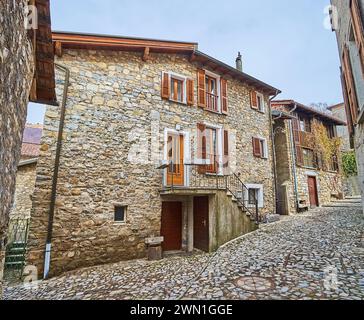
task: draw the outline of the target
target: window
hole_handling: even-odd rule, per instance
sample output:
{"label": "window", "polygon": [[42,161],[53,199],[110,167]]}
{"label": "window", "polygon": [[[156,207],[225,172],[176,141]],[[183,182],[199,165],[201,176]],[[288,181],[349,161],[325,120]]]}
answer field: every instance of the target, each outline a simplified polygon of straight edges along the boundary
{"label": "window", "polygon": [[127,207],[125,206],[115,206],[114,221],[117,222],[125,222],[126,220],[126,213]]}
{"label": "window", "polygon": [[305,132],[311,132],[311,122],[309,118],[301,117],[299,118],[300,124],[300,131]]}
{"label": "window", "polygon": [[327,133],[329,138],[332,139],[336,137],[336,131],[334,126],[333,125],[329,125],[325,128],[327,129]]}
{"label": "window", "polygon": [[255,207],[256,203],[257,200],[258,202],[258,207],[263,209],[264,205],[264,198],[263,185],[259,184],[246,184],[247,190],[246,189],[244,193],[245,193],[244,198],[247,203],[248,207]]}
{"label": "window", "polygon": [[205,89],[206,87],[206,108],[211,111],[218,112],[219,112],[218,98],[217,79],[210,76],[206,76],[205,81],[206,79]]}
{"label": "window", "polygon": [[266,139],[253,137],[253,153],[255,157],[266,159],[268,158],[268,147]]}
{"label": "window", "polygon": [[206,128],[205,132],[206,136],[206,157],[208,161],[209,159],[209,164],[206,169],[207,172],[212,173],[216,173],[217,169],[218,154],[217,145],[217,130],[213,128]]}
{"label": "window", "polygon": [[265,111],[264,96],[261,94],[257,94],[257,102],[258,110],[262,112],[266,112]]}
{"label": "window", "polygon": [[302,148],[303,158],[303,164],[305,167],[314,168],[315,166],[315,158],[313,150],[304,148]]}
{"label": "window", "polygon": [[180,79],[178,79],[172,75],[171,78],[171,94],[170,99],[177,102],[184,103],[185,103],[185,98],[184,94],[185,90],[184,89],[185,85],[185,81]]}

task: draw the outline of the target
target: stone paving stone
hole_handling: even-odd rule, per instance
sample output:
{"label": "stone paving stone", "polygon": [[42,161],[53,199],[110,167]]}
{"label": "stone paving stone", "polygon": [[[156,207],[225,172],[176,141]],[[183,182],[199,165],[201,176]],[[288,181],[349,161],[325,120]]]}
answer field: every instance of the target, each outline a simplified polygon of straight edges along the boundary
{"label": "stone paving stone", "polygon": [[78,270],[40,283],[37,290],[29,290],[23,286],[9,287],[5,290],[5,299],[70,299],[76,300],[105,299],[109,300],[126,299],[216,299],[253,300],[266,299],[279,300],[300,299],[304,300],[323,299],[335,299],[360,300],[364,299],[364,256],[359,249],[363,247],[364,216],[358,208],[325,208],[290,217],[286,217],[279,222],[262,226],[258,231],[240,238],[226,245],[215,254],[201,254],[190,256],[171,257],[157,262],[138,260]]}

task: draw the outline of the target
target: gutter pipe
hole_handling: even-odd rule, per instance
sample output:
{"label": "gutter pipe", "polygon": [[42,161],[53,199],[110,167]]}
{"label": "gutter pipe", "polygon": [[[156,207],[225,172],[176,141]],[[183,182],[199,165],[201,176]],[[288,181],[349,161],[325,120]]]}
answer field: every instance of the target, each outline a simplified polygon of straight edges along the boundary
{"label": "gutter pipe", "polygon": [[58,176],[59,170],[60,160],[62,145],[63,133],[65,118],[66,106],[68,95],[68,89],[69,85],[70,73],[69,69],[59,64],[55,63],[55,68],[65,73],[65,79],[63,93],[59,126],[57,142],[56,150],[56,154],[53,174],[52,183],[51,199],[50,203],[47,235],[46,244],[44,263],[44,279],[48,279],[50,268],[51,250],[51,246],[53,231],[53,227],[55,207],[57,191]]}

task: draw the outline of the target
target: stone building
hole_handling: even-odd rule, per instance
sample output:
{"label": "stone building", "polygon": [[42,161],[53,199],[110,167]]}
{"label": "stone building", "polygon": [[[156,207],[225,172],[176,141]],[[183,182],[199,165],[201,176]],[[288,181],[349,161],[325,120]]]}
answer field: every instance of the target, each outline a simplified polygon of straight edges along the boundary
{"label": "stone building", "polygon": [[276,159],[276,168],[277,210],[279,214],[287,215],[311,208],[327,204],[333,199],[341,199],[343,195],[342,179],[340,171],[340,154],[332,157],[328,160],[324,160],[324,156],[318,152],[319,149],[315,143],[314,136],[316,125],[323,124],[325,132],[331,140],[337,136],[336,127],[346,123],[330,115],[298,103],[292,100],[272,101],[274,143]]}
{"label": "stone building", "polygon": [[[343,173],[343,180],[344,192],[345,196],[361,196],[361,191],[359,185],[359,180],[357,175],[346,177]],[[337,126],[337,134],[342,140],[342,150],[341,148],[343,154],[348,153],[353,153],[354,151],[351,145],[351,140],[348,128],[348,126]],[[347,123],[347,116],[344,102],[339,104],[335,105],[328,108],[332,113],[335,117]]]}
{"label": "stone building", "polygon": [[[242,72],[240,56],[237,60],[237,70],[199,51],[196,43],[128,38],[108,36],[66,33],[54,33],[53,37],[58,57],[56,61],[70,71],[67,99],[63,129],[54,217],[49,225],[48,214],[51,200],[51,180],[56,152],[58,121],[61,110],[51,106],[47,108],[34,196],[28,247],[28,263],[36,265],[46,275],[55,275],[71,269],[146,256],[145,240],[151,237],[164,236],[163,251],[191,251],[195,249],[213,251],[224,243],[257,227],[256,222],[275,210],[271,133],[270,98],[280,91]],[[52,231],[52,242],[47,246],[50,265],[45,258],[45,245],[50,224]],[[65,83],[63,77],[57,77],[59,94]]]}
{"label": "stone building", "polygon": [[[1,279],[2,279],[8,221],[13,199],[17,166],[20,159],[22,136],[26,119],[26,110],[29,97],[34,101],[38,101],[54,103],[55,99],[53,69],[53,53],[50,32],[49,0],[35,0],[30,1],[24,0],[18,1],[0,1],[0,8],[0,131],[0,299],[2,291]],[[31,22],[27,23],[28,19],[28,3],[36,6],[38,10],[38,25],[34,26]],[[35,31],[36,26],[40,32]]]}
{"label": "stone building", "polygon": [[36,166],[40,150],[40,142],[42,134],[42,125],[26,124],[23,136],[23,140],[21,152],[21,159],[19,163],[17,172],[15,194],[13,206],[10,215],[10,220],[25,219],[29,219],[31,214],[32,202],[31,198],[34,192],[36,176]]}
{"label": "stone building", "polygon": [[364,47],[364,30],[363,26],[364,0],[331,0],[332,6],[331,13],[333,30],[336,33],[341,64],[341,73],[343,92],[347,115],[349,132],[352,138],[352,146],[356,151],[358,165],[359,183],[361,190],[363,200],[364,198]]}

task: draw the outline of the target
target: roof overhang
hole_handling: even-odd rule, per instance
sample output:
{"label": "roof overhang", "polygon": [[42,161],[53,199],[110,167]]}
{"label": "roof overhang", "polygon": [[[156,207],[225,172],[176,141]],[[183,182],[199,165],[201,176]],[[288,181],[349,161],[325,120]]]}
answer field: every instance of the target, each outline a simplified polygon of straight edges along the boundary
{"label": "roof overhang", "polygon": [[272,108],[272,117],[277,120],[279,119],[286,120],[294,119],[295,117],[292,115],[288,113],[281,111],[277,110],[273,110]]}
{"label": "roof overhang", "polygon": [[19,162],[18,167],[23,167],[28,165],[35,164],[38,162],[38,158],[34,158],[32,159],[21,161]]}
{"label": "roof overhang", "polygon": [[198,62],[221,74],[225,74],[242,81],[248,85],[252,86],[258,90],[273,96],[281,93],[281,91],[261,81],[238,70],[216,59],[205,54],[198,50],[198,44],[195,42],[186,42],[162,40],[139,38],[116,36],[55,31],[53,33],[53,40],[56,54],[61,57],[63,49],[78,49],[101,50],[106,50],[129,51],[140,52],[144,61],[148,60],[150,53],[167,53],[184,54],[189,55],[191,62]]}
{"label": "roof overhang", "polygon": [[340,126],[346,126],[347,124],[346,122],[339,119],[333,116],[320,111],[314,109],[314,108],[304,105],[293,100],[276,100],[272,101],[272,107],[282,105],[292,108],[292,109],[295,108],[299,111],[303,112],[306,114],[319,118],[324,121],[327,122]]}

